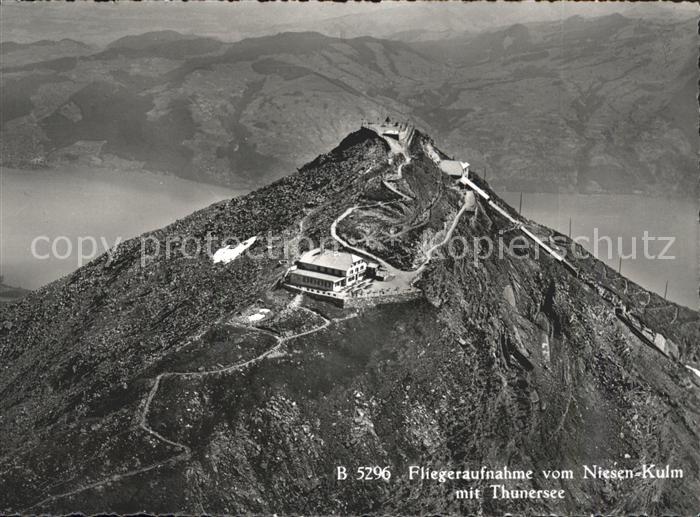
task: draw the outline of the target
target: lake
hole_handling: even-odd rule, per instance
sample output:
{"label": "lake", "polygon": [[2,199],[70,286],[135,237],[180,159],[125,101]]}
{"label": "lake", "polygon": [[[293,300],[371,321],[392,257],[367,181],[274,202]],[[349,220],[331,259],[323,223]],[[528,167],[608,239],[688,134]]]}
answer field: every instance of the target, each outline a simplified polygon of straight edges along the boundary
{"label": "lake", "polygon": [[[242,193],[226,188],[202,184],[171,176],[141,171],[110,170],[84,167],[56,168],[45,170],[20,170],[1,168],[0,190],[2,205],[2,226],[0,234],[0,271],[6,284],[34,289],[74,271],[79,266],[78,239],[92,235],[98,243],[97,255],[103,252],[119,239],[124,240],[161,227],[215,202],[237,196]],[[34,258],[31,247],[36,238],[35,248],[39,256],[52,255],[45,259]],[[91,253],[91,243],[84,239],[84,254]],[[64,258],[56,258],[50,249],[55,243],[57,255]]]}
{"label": "lake", "polygon": [[[698,293],[700,250],[700,224],[698,220],[698,201],[631,195],[605,194],[597,195],[542,193],[523,193],[522,215],[550,227],[565,235],[569,235],[569,218],[571,218],[572,236],[590,252],[597,248],[597,257],[617,271],[622,254],[622,274],[647,289],[663,296],[668,281],[668,299],[697,310],[700,305]],[[520,193],[508,192],[499,195],[512,206],[518,210]],[[645,255],[643,238],[647,231],[647,251]]]}
{"label": "lake", "polygon": [[[137,171],[116,171],[83,167],[32,171],[1,169],[2,219],[0,269],[6,284],[34,289],[71,272],[80,265],[77,243],[79,237],[94,236],[100,241],[98,252],[104,252],[103,243],[112,247],[118,237],[124,240],[164,226],[214,202],[240,195],[240,191],[197,183],[175,177]],[[623,256],[622,273],[644,287],[663,295],[668,280],[668,299],[698,309],[698,266],[700,231],[697,202],[632,195],[593,195],[525,193],[523,197],[523,215],[566,234],[571,220],[573,237],[589,238],[582,244],[592,253],[597,236],[598,258],[617,270],[620,251]],[[32,241],[38,237],[47,237],[36,245],[39,255],[47,254],[55,242],[57,254],[66,258],[34,259],[31,250]],[[650,237],[674,239],[665,254],[666,241],[649,241],[647,255],[655,258],[644,258],[643,240],[645,230]],[[516,209],[519,203],[519,193],[507,192],[501,196]],[[74,247],[68,254],[68,241]]]}

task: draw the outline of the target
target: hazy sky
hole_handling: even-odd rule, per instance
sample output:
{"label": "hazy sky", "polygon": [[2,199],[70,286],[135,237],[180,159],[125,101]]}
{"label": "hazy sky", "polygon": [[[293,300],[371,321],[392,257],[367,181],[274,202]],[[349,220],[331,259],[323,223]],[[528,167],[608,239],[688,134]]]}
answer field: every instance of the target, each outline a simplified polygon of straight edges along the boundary
{"label": "hazy sky", "polygon": [[336,36],[373,35],[379,37],[390,37],[398,34],[411,39],[405,34],[418,30],[433,33],[438,36],[465,31],[477,31],[519,22],[560,19],[575,15],[597,16],[619,12],[628,16],[676,16],[688,18],[697,15],[697,9],[690,1],[684,4],[660,3],[631,3],[533,2],[423,2],[403,3],[387,1],[381,3],[357,2],[260,3],[246,0],[234,3],[213,1],[181,2],[147,1],[138,3],[127,1],[104,3],[79,0],[73,3],[53,2],[1,2],[0,7],[0,40],[6,41],[29,42],[44,39],[72,38],[101,46],[124,35],[167,29],[187,33],[211,36],[231,41],[289,30],[313,30]]}

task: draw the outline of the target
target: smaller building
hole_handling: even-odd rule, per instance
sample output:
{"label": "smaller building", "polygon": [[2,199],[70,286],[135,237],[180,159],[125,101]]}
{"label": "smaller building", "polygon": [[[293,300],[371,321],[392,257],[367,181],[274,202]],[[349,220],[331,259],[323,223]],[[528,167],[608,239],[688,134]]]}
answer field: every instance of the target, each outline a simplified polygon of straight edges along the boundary
{"label": "smaller building", "polygon": [[441,170],[445,173],[451,177],[456,179],[461,177],[468,172],[469,168],[469,164],[466,162],[462,162],[454,160],[441,160],[439,165]]}
{"label": "smaller building", "polygon": [[366,273],[367,271],[367,276],[373,278],[375,277],[380,267],[378,263],[374,262],[371,262],[367,264]]}
{"label": "smaller building", "polygon": [[366,273],[366,277],[374,280],[385,281],[391,280],[395,277],[385,269],[378,264],[379,263],[371,262],[367,264]]}
{"label": "smaller building", "polygon": [[392,130],[386,130],[382,132],[382,136],[392,138],[398,142],[400,138],[400,135],[398,130],[390,129]]}

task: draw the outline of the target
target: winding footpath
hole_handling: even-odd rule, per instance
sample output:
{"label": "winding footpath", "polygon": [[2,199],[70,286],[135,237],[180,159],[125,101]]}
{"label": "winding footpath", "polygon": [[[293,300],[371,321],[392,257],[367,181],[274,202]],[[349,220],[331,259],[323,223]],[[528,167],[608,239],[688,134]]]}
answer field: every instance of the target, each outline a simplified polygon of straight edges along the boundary
{"label": "winding footpath", "polygon": [[468,202],[465,202],[457,213],[443,240],[426,251],[426,260],[414,271],[418,274],[426,267],[431,260],[435,251],[449,242],[463,213],[474,206]]}
{"label": "winding footpath", "polygon": [[[401,270],[391,265],[383,259],[365,250],[351,245],[337,234],[337,225],[356,210],[386,206],[396,201],[382,202],[376,203],[369,205],[355,205],[349,208],[336,218],[331,225],[330,230],[331,235],[342,247],[359,254],[370,258],[378,263],[390,273],[397,277],[404,277],[407,281],[410,288],[417,281],[420,274],[432,259],[435,251],[446,244],[452,237],[462,215],[466,211],[474,207],[475,201],[473,198],[464,202],[455,216],[444,237],[441,241],[428,249],[425,253],[425,259],[416,270]],[[408,200],[412,200],[412,198],[392,187],[384,180],[383,185],[393,192]],[[397,177],[401,179],[403,167],[410,162],[410,156],[404,154],[406,160],[399,165],[397,169]]]}
{"label": "winding footpath", "polygon": [[404,200],[407,201],[411,201],[413,198],[402,192],[392,185],[386,180],[382,180],[382,184],[389,190],[399,196]]}
{"label": "winding footpath", "polygon": [[331,236],[344,248],[354,252],[368,257],[377,262],[391,273],[405,274],[406,272],[398,269],[392,266],[383,259],[371,253],[350,244],[337,234],[337,225],[357,209],[376,208],[376,207],[385,206],[392,202],[381,202],[369,205],[355,205],[349,208],[334,220],[330,228]]}
{"label": "winding footpath", "polygon": [[[341,246],[354,252],[368,257],[377,262],[388,271],[395,275],[404,275],[410,272],[400,270],[392,266],[384,260],[362,249],[353,246],[339,236],[337,232],[337,225],[354,211],[358,209],[376,208],[391,205],[397,201],[385,201],[366,205],[355,205],[349,208],[334,220],[330,228],[331,235]],[[397,179],[402,178],[402,171],[404,166],[410,162],[410,156],[404,151],[405,161],[398,165],[397,170]],[[408,200],[412,200],[412,198],[392,187],[383,179],[382,184],[391,191]]]}
{"label": "winding footpath", "polygon": [[[308,330],[287,336],[281,336],[269,331],[250,326],[240,326],[240,328],[256,331],[272,336],[277,342],[274,346],[252,359],[226,367],[200,372],[164,372],[157,376],[140,413],[138,420],[138,427],[161,442],[180,449],[180,453],[165,460],[118,474],[113,475],[95,482],[83,485],[73,490],[50,496],[22,510],[21,513],[30,513],[32,509],[43,506],[57,500],[75,495],[84,491],[101,487],[133,476],[151,471],[161,467],[174,464],[178,462],[190,459],[192,455],[191,449],[186,445],[167,438],[152,428],[148,421],[151,406],[159,391],[162,379],[169,377],[196,378],[239,371],[260,361],[280,350],[283,345],[289,341],[321,331],[333,324],[357,317],[356,313],[340,318],[327,319],[319,313],[304,307],[300,307],[323,320],[322,324]],[[196,337],[188,342],[189,345]]]}

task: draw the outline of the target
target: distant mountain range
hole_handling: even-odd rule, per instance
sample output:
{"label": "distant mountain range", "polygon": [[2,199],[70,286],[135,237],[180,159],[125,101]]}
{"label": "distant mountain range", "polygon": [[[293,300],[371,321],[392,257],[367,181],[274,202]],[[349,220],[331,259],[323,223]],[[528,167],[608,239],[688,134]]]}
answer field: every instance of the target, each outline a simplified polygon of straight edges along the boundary
{"label": "distant mountain range", "polygon": [[0,304],[12,303],[19,300],[23,297],[27,295],[30,291],[22,288],[10,286],[3,283],[3,279],[4,278],[0,277]]}
{"label": "distant mountain range", "polygon": [[446,151],[466,157],[498,188],[535,191],[642,192],[669,195],[693,195],[698,193],[696,87],[697,27],[693,21],[627,18],[618,14],[597,18],[572,17],[563,21],[522,24],[488,32],[465,32],[457,37],[452,26],[448,38],[410,43],[367,37],[340,39],[312,32],[278,34],[228,43],[212,38],[162,31],[123,37],[100,49],[67,39],[55,45],[2,43],[1,143],[3,166],[35,167],[56,162],[74,161],[167,171],[185,178],[238,187],[254,188],[290,173],[341,138],[364,119],[409,118],[444,142]]}

